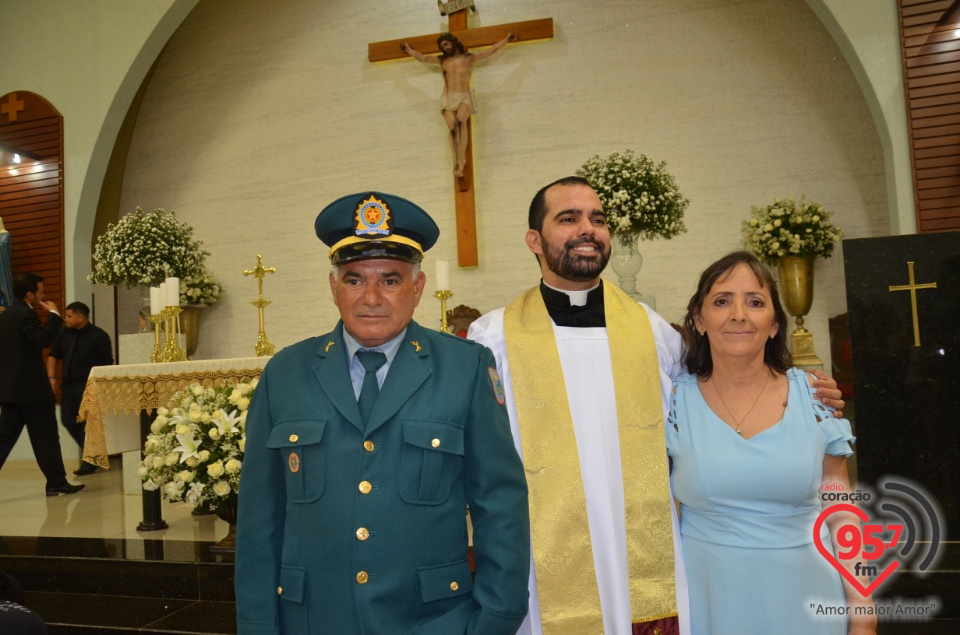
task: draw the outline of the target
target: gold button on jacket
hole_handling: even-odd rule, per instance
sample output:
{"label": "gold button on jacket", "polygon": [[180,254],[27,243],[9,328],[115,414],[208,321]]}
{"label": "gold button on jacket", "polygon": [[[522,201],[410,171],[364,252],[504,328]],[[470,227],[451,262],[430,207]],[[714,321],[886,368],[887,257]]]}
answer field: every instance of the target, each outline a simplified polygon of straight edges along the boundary
{"label": "gold button on jacket", "polygon": [[362,527],[356,531],[356,535],[359,540],[364,541],[368,539],[370,534],[366,528]]}
{"label": "gold button on jacket", "polygon": [[363,494],[369,494],[372,489],[372,485],[367,481],[362,481],[358,487],[359,491]]}
{"label": "gold button on jacket", "polygon": [[360,572],[356,574],[356,581],[360,584],[366,584],[369,578],[368,573],[364,571],[360,571]]}

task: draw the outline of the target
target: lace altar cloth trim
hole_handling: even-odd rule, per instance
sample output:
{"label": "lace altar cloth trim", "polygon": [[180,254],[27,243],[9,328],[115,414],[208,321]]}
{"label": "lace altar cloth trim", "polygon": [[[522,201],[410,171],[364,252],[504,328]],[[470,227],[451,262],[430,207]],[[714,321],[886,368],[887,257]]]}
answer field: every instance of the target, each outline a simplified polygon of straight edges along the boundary
{"label": "lace altar cloth trim", "polygon": [[88,379],[80,409],[80,420],[86,421],[86,434],[83,459],[105,469],[109,468],[103,422],[103,414],[124,412],[134,414],[141,411],[152,412],[168,403],[175,394],[196,382],[206,387],[216,387],[259,377],[269,357],[231,359],[94,367]]}

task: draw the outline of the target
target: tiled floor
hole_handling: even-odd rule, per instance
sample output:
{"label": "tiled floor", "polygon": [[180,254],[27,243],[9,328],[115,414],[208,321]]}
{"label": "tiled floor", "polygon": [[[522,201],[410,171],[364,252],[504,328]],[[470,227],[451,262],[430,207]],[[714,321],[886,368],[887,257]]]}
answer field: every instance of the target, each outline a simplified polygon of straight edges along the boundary
{"label": "tiled floor", "polygon": [[83,491],[73,495],[46,497],[44,490],[45,481],[35,463],[26,461],[10,461],[0,471],[0,536],[67,537],[121,539],[145,539],[204,542],[221,540],[227,533],[229,525],[212,515],[194,516],[189,505],[164,501],[162,505],[162,514],[169,527],[160,531],[140,532],[136,529],[142,518],[142,498],[134,495],[124,495],[119,457],[112,457],[113,469],[82,477],[75,477],[71,472],[77,466],[68,466],[68,481],[87,485]]}

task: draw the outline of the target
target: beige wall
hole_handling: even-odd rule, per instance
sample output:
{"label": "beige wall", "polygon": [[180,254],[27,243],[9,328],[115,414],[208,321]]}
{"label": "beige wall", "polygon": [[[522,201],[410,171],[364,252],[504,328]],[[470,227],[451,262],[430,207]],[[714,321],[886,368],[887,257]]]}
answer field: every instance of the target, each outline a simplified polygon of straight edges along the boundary
{"label": "beige wall", "polygon": [[[631,148],[667,162],[690,203],[687,234],[673,240],[643,243],[642,289],[655,295],[660,312],[677,322],[702,268],[740,243],[740,223],[753,205],[804,193],[832,209],[849,237],[885,235],[890,229],[883,149],[867,101],[841,51],[812,10],[801,0],[610,2],[603,9],[571,0],[543,6],[508,2],[487,2],[474,18],[482,25],[553,16],[556,38],[509,48],[477,69],[474,80],[481,108],[475,122],[480,267],[451,272],[454,300],[486,311],[502,305],[539,278],[522,238],[528,201],[539,185],[572,172],[590,155]],[[213,255],[209,262],[227,289],[228,299],[205,314],[198,357],[244,355],[251,351],[256,338],[255,283],[239,273],[254,264],[257,252],[279,272],[266,283],[268,337],[281,347],[326,329],[337,317],[327,289],[324,251],[312,232],[312,221],[323,204],[345,193],[367,189],[393,191],[419,202],[435,216],[443,234],[430,259],[455,260],[453,199],[445,128],[437,111],[441,76],[412,61],[372,65],[365,61],[366,42],[440,30],[440,18],[414,1],[333,3],[287,2],[283,11],[251,0],[200,4],[170,40],[145,94],[128,161],[120,209],[165,207],[191,222]],[[845,311],[841,258],[818,262],[817,297],[808,324],[827,355],[827,317]],[[426,296],[416,318],[428,324],[436,320],[438,302]]]}
{"label": "beige wall", "polygon": [[[455,260],[454,225],[445,128],[437,112],[441,78],[412,60],[374,65],[366,62],[366,42],[442,30],[443,19],[420,0],[285,3],[105,0],[28,2],[0,0],[0,35],[6,56],[0,68],[0,93],[27,89],[47,97],[64,115],[68,296],[87,298],[90,243],[100,186],[119,126],[143,78],[166,44],[144,98],[127,165],[120,209],[163,207],[179,211],[213,253],[209,264],[227,288],[227,299],[204,316],[199,357],[249,355],[256,339],[255,282],[240,275],[260,254],[280,271],[266,282],[268,335],[279,347],[329,328],[337,314],[329,299],[323,250],[312,233],[313,218],[323,204],[344,193],[373,187],[409,196],[434,214],[444,234],[430,259]],[[590,155],[631,148],[667,162],[690,202],[687,234],[670,241],[645,242],[641,288],[657,297],[659,311],[677,321],[702,267],[739,244],[739,224],[752,205],[804,192],[834,211],[849,238],[911,232],[913,216],[895,2],[857,3],[840,0],[675,0],[527,3],[485,0],[471,23],[484,25],[551,16],[556,23],[554,40],[511,47],[478,68],[475,80],[481,110],[475,121],[480,268],[453,271],[454,304],[465,303],[487,312],[538,280],[534,262],[522,243],[527,203],[538,186],[573,171]],[[827,355],[826,317],[845,311],[840,254],[818,264],[816,298],[809,321],[822,356]],[[439,303],[427,295],[416,318],[434,324]]]}

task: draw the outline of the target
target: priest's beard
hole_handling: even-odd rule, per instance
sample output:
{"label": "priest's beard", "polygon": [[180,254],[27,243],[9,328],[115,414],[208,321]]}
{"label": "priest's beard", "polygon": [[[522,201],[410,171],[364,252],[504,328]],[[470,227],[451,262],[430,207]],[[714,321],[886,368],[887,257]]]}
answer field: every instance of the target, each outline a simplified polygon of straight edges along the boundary
{"label": "priest's beard", "polygon": [[[550,271],[564,279],[576,282],[586,282],[596,279],[607,265],[610,257],[610,248],[593,238],[584,238],[568,241],[561,247],[550,244],[541,236],[541,243],[543,247],[543,256]],[[591,244],[598,248],[599,258],[590,258],[578,255],[574,250],[578,245]]]}

